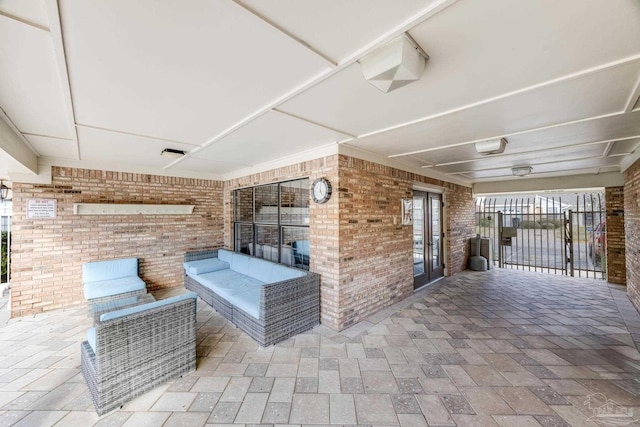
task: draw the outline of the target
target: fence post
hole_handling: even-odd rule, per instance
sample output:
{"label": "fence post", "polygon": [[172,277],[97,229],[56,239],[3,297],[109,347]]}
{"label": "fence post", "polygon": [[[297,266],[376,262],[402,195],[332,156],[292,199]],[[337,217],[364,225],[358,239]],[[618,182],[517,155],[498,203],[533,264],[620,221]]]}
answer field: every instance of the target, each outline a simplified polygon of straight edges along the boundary
{"label": "fence post", "polygon": [[498,264],[500,268],[504,268],[503,259],[503,247],[502,243],[503,221],[503,213],[500,211],[497,212],[498,216]]}
{"label": "fence post", "polygon": [[569,261],[570,275],[574,278],[574,254],[573,231],[573,211],[569,209],[568,213],[569,217],[568,224],[568,231],[569,255]]}

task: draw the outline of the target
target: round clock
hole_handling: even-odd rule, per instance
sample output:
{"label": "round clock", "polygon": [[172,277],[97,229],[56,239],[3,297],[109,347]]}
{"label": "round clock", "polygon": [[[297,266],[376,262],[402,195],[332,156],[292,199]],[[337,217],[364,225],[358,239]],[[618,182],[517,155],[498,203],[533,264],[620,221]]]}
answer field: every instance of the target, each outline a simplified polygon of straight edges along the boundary
{"label": "round clock", "polygon": [[315,203],[325,203],[330,199],[332,190],[330,182],[324,178],[317,178],[312,184],[311,191],[312,189],[312,198]]}

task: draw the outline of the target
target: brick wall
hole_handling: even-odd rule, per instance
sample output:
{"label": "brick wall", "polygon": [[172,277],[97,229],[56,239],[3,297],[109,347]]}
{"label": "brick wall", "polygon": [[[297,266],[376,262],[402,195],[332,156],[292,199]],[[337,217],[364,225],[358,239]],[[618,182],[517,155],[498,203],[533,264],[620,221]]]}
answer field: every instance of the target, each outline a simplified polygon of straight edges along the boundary
{"label": "brick wall", "polygon": [[608,282],[618,284],[626,284],[625,247],[625,224],[624,187],[610,187],[605,189],[606,213],[606,246],[607,278]]}
{"label": "brick wall", "polygon": [[[53,167],[52,185],[39,185],[14,183],[13,194],[11,309],[13,317],[26,315],[77,304],[84,302],[81,278],[81,267],[84,262],[136,256],[140,260],[140,273],[149,290],[183,285],[182,261],[185,250],[189,248],[218,247],[223,243],[223,212],[222,205],[223,183],[215,181]],[[73,202],[172,204],[195,204],[193,215],[82,216],[73,214]],[[57,199],[57,218],[30,220],[26,218],[26,202],[32,198]]]}
{"label": "brick wall", "polygon": [[640,208],[639,204],[640,198],[640,159],[624,172],[624,202],[625,224],[625,242],[626,264],[626,280],[627,290],[629,297],[636,307],[640,312],[640,263],[638,262],[640,259]]}
{"label": "brick wall", "polygon": [[[310,203],[310,226],[309,231],[311,270],[321,275],[321,322],[330,328],[341,330],[373,313],[410,295],[413,289],[412,248],[412,228],[400,226],[401,198],[411,196],[414,182],[443,188],[447,214],[445,225],[446,264],[449,275],[465,269],[468,252],[468,238],[474,235],[474,205],[471,189],[343,155],[334,155],[224,182],[209,181],[62,168],[53,168],[53,184],[46,186],[14,183],[14,221],[12,279],[12,313],[17,316],[84,302],[81,283],[81,265],[87,261],[133,256],[141,258],[141,275],[151,290],[182,285],[182,258],[186,248],[223,247],[233,249],[233,189],[308,177],[311,182],[320,176],[330,179],[334,194],[326,204]],[[155,203],[180,203],[197,205],[193,215],[177,216],[125,216],[113,217],[72,215],[74,202]],[[54,220],[26,220],[25,205],[28,198],[55,198],[58,202],[58,217]]]}
{"label": "brick wall", "polygon": [[231,190],[309,176],[311,182],[320,177],[329,178],[334,193],[326,204],[310,203],[310,270],[321,274],[321,320],[324,325],[337,330],[341,330],[375,312],[409,296],[413,289],[412,228],[400,226],[401,202],[402,197],[411,197],[414,182],[444,187],[448,213],[445,232],[448,249],[447,265],[449,275],[465,269],[468,252],[468,238],[473,236],[474,204],[471,189],[427,178],[374,163],[342,155],[336,155],[231,180],[226,183],[225,200],[225,246],[232,248],[233,242]]}
{"label": "brick wall", "polygon": [[474,202],[471,189],[453,184],[425,177],[367,161],[340,155],[340,281],[339,298],[340,314],[335,329],[343,329],[373,313],[410,295],[413,291],[412,226],[401,226],[401,198],[412,196],[413,185],[420,183],[443,188],[447,214],[445,220],[445,242],[448,249],[446,258],[447,274],[451,275],[465,269],[468,256],[468,239],[474,235]]}

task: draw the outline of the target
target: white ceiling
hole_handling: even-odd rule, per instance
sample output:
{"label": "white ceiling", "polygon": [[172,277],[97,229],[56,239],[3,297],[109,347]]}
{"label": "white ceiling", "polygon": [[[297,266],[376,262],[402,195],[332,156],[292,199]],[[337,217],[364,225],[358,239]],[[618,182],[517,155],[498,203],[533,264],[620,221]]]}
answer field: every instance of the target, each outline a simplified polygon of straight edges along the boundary
{"label": "white ceiling", "polygon": [[[531,165],[534,173],[528,179],[617,173],[640,154],[640,5],[637,0],[539,0],[525,3],[511,0],[353,0],[337,2],[318,0],[193,0],[187,3],[174,0],[0,0],[0,115],[16,135],[0,132],[0,177],[25,179],[34,170],[33,163],[224,179],[332,152],[348,152],[427,175],[465,184],[512,180],[511,166]],[[385,94],[364,80],[358,60],[406,31],[430,57],[421,80]],[[476,154],[473,142],[502,137],[509,141],[504,154],[485,157]],[[188,154],[177,161],[159,156],[164,147],[184,150]]]}

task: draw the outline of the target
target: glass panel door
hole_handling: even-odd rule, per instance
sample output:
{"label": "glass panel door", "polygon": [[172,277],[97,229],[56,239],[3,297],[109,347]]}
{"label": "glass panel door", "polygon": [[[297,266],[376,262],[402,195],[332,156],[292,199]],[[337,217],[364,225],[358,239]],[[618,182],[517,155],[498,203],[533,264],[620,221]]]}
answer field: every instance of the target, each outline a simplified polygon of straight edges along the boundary
{"label": "glass panel door", "polygon": [[443,276],[444,272],[442,257],[442,238],[441,213],[442,199],[440,194],[436,194],[430,193],[428,196],[430,211],[428,216],[430,221],[429,258],[431,261],[429,281],[432,281]]}
{"label": "glass panel door", "polygon": [[425,256],[424,233],[424,207],[426,200],[424,197],[414,196],[413,201],[413,265],[414,277],[423,275],[425,272]]}
{"label": "glass panel door", "polygon": [[443,276],[444,270],[442,255],[442,196],[439,194],[414,191],[413,204],[413,256],[414,290]]}

